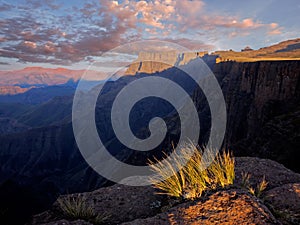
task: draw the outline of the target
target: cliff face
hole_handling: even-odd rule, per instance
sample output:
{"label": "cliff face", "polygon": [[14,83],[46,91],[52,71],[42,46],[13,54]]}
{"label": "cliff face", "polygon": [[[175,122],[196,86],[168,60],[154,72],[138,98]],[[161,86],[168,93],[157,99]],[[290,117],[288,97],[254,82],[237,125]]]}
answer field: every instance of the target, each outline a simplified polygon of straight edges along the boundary
{"label": "cliff face", "polygon": [[[151,74],[163,71],[172,67],[176,65],[177,66],[186,64],[192,60],[198,57],[202,57],[208,54],[206,53],[208,52],[189,52],[179,53],[175,51],[170,51],[168,52],[142,52],[140,53],[136,62],[130,65],[125,74],[132,75],[134,75],[138,73],[146,73]],[[163,61],[167,63],[160,63],[160,61]]]}
{"label": "cliff face", "polygon": [[[240,154],[247,154],[258,155],[263,146],[255,145],[256,141],[264,136],[264,141],[260,139],[260,143],[267,143],[274,148],[262,150],[265,152],[264,157],[270,157],[283,162],[296,169],[297,161],[292,159],[300,154],[295,151],[300,148],[300,143],[299,139],[300,135],[299,127],[297,122],[300,118],[299,113],[300,91],[300,61],[264,61],[260,62],[248,63],[227,62],[215,64],[213,70],[221,85],[227,106],[227,131],[225,140],[225,144]],[[281,118],[281,123],[276,126],[281,135],[275,132],[271,133],[269,128],[275,125],[277,117]],[[274,146],[274,142],[279,139],[287,144],[284,146],[280,145]],[[288,136],[289,140],[283,140],[284,136]],[[287,156],[292,153],[297,155],[291,156]]]}

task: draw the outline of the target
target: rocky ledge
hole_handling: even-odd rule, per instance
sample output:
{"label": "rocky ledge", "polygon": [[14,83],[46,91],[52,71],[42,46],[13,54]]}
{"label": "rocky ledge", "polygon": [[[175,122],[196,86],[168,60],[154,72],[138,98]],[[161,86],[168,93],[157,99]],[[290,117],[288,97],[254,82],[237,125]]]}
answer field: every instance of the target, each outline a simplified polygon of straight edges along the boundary
{"label": "rocky ledge", "polygon": [[[236,160],[236,177],[235,184],[229,188],[206,193],[202,198],[194,201],[183,201],[156,194],[157,191],[151,187],[131,187],[116,184],[112,186],[99,189],[91,192],[61,196],[54,204],[51,209],[38,215],[34,216],[30,224],[46,224],[50,225],[71,224],[124,224],[128,225],[151,224],[244,224],[300,224],[300,174],[295,173],[276,162],[270,160],[264,159],[245,157],[238,157]],[[87,208],[92,208],[94,212],[102,218],[96,222],[90,220],[71,219],[65,216],[61,209],[59,202],[66,200],[71,197],[77,198],[79,197],[84,198]],[[268,184],[267,188],[259,198],[249,193],[248,189],[243,187],[243,178],[241,174],[251,174],[250,183],[254,188],[264,176]]]}

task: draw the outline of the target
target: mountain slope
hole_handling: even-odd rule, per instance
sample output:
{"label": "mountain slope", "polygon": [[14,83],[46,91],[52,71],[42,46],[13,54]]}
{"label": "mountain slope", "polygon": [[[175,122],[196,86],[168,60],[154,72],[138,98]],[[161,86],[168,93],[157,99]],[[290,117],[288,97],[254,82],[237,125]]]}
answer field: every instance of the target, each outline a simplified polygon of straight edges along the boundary
{"label": "mountain slope", "polygon": [[240,52],[230,51],[217,51],[212,54],[219,56],[218,57],[217,62],[227,61],[231,61],[248,62],[269,60],[299,60],[300,58],[300,38],[296,39],[284,41],[274,45],[256,50],[244,51]]}

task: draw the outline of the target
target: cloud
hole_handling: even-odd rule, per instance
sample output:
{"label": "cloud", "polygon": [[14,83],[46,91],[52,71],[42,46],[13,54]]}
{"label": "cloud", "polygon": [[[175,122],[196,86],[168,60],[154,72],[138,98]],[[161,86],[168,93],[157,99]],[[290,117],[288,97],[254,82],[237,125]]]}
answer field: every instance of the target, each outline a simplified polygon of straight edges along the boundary
{"label": "cloud", "polygon": [[2,5],[0,5],[0,12],[2,12],[9,11],[13,9],[13,5],[5,3],[2,3]]}
{"label": "cloud", "polygon": [[49,8],[53,10],[56,10],[60,8],[62,6],[58,4],[55,4],[55,0],[42,0],[44,1],[36,0],[26,0],[27,5],[29,5],[31,7],[35,8],[39,8],[44,7]]}
{"label": "cloud", "polygon": [[198,40],[194,40],[186,38],[180,38],[178,39],[163,39],[166,41],[175,43],[187,48],[191,50],[198,51],[210,51],[216,48],[215,47],[215,46],[211,44],[204,43],[203,41]]}
{"label": "cloud", "polygon": [[282,34],[282,30],[285,28],[281,27],[278,27],[280,26],[276,23],[271,23],[269,27],[269,30],[267,34],[270,35],[278,35]]}
{"label": "cloud", "polygon": [[275,29],[268,32],[268,35],[278,35],[282,34],[282,28],[277,28],[279,29]]}
{"label": "cloud", "polygon": [[[122,12],[110,13],[112,9],[109,1],[105,1],[105,4],[99,5],[91,11],[77,10],[78,16],[68,15],[57,17],[50,15],[46,18],[38,13],[32,13],[27,9],[22,9],[18,16],[4,19],[0,21],[0,32],[2,44],[0,53],[2,57],[12,58],[16,58],[21,62],[41,62],[62,64],[67,65],[84,60],[88,55],[96,56],[121,44],[123,40],[132,40],[139,36],[135,33],[128,30],[135,27],[135,18],[129,10],[123,10]],[[27,1],[36,7],[42,7],[40,1]],[[81,23],[82,15],[85,15],[88,22]],[[83,8],[89,8],[93,4],[85,4]],[[95,19],[90,16],[96,13],[99,17]],[[49,5],[52,1],[45,2]]]}
{"label": "cloud", "polygon": [[23,45],[29,48],[36,49],[37,47],[36,43],[29,41],[24,41]]}
{"label": "cloud", "polygon": [[16,7],[8,4],[3,4],[0,9],[4,11],[13,10],[14,13],[10,13],[2,17],[0,21],[0,56],[8,58],[15,58],[22,62],[40,62],[66,65],[89,60],[91,56],[99,56],[104,52],[127,42],[144,39],[156,39],[167,40],[195,50],[210,50],[214,48],[210,41],[201,41],[199,40],[220,39],[227,37],[234,38],[249,35],[257,30],[264,31],[270,35],[279,35],[283,29],[276,23],[264,23],[254,18],[241,18],[237,16],[229,16],[223,13],[211,12],[206,12],[206,5],[203,0],[187,0],[183,1],[167,0],[154,0],[144,1],[126,0],[122,1],[90,0],[81,4],[66,7],[58,4],[53,0],[40,1],[36,0],[26,0],[26,5]]}
{"label": "cloud", "polygon": [[10,65],[10,64],[6,62],[1,62],[0,60],[0,65]]}

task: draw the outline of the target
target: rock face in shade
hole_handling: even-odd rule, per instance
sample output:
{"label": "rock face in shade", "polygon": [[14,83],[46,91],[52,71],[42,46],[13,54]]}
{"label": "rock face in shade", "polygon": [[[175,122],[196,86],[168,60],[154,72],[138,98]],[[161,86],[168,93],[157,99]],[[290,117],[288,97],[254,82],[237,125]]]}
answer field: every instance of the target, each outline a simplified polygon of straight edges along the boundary
{"label": "rock face in shade", "polygon": [[[264,157],[273,159],[283,163],[290,168],[300,171],[298,160],[300,156],[300,128],[299,124],[300,118],[300,61],[265,61],[248,63],[228,62],[218,63],[213,66],[212,69],[218,80],[223,91],[227,108],[227,130],[225,140],[225,145],[239,155],[248,155]],[[195,100],[200,106],[202,101],[203,97],[198,91],[194,95]]]}

